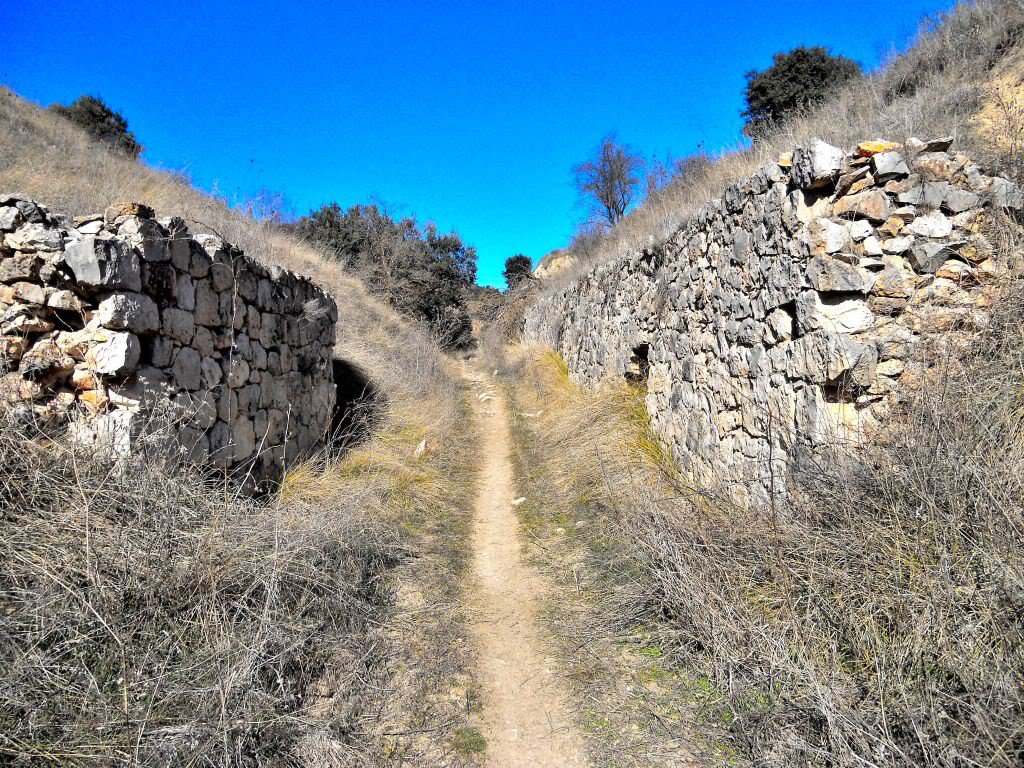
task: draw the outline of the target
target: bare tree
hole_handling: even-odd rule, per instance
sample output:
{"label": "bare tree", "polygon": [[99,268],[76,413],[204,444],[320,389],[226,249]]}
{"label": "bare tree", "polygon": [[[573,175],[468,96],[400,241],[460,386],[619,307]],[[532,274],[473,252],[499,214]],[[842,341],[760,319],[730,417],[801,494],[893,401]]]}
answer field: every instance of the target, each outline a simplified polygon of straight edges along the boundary
{"label": "bare tree", "polygon": [[581,196],[590,200],[595,214],[612,226],[622,219],[627,208],[634,199],[644,165],[643,159],[625,146],[616,143],[614,135],[609,134],[603,138],[592,159],[580,163],[573,169],[577,188]]}

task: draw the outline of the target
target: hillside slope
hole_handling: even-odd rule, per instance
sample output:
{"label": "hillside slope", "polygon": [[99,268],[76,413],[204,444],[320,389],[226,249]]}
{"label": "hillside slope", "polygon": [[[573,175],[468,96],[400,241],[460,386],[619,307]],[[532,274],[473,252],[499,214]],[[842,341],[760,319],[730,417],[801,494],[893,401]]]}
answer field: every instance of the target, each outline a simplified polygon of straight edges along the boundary
{"label": "hillside slope", "polygon": [[[927,329],[928,349],[890,366],[914,369],[874,440],[833,440],[787,464],[793,482],[762,505],[740,504],[677,463],[648,420],[648,390],[707,382],[714,378],[715,352],[656,382],[657,362],[702,343],[725,349],[749,328],[693,335],[672,297],[687,293],[710,323],[730,317],[712,292],[693,280],[708,262],[774,266],[784,261],[768,242],[773,231],[740,196],[730,232],[753,230],[753,247],[713,249],[710,235],[678,257],[679,275],[659,273],[675,235],[684,242],[703,221],[693,215],[709,202],[709,211],[729,211],[730,189],[762,168],[790,166],[783,153],[816,137],[847,150],[866,138],[898,141],[912,166],[911,138],[949,137],[987,173],[1021,181],[1024,122],[1021,95],[1024,4],[1012,0],[963,3],[924,29],[908,50],[825,105],[667,185],[589,249],[574,249],[575,265],[545,279],[538,304],[565,325],[544,339],[578,347],[595,363],[592,375],[568,376],[578,362],[543,346],[492,351],[518,406],[524,481],[530,481],[531,505],[520,514],[563,587],[550,606],[564,640],[563,659],[593,711],[591,732],[625,765],[679,765],[675,755],[660,756],[673,737],[710,763],[768,766],[862,766],[959,768],[1021,764],[1024,678],[1022,447],[1021,214],[988,213],[982,229],[995,260],[1008,268],[984,298],[961,306],[984,316]],[[633,359],[607,355],[592,327],[635,311],[621,328],[635,343]],[[759,419],[774,427],[769,403],[737,397],[736,427],[754,430]],[[687,439],[714,426],[699,404],[675,398]],[[979,284],[931,267],[916,285],[919,294]],[[748,336],[728,362],[741,379],[756,377],[743,354],[762,347]],[[832,183],[804,200],[824,202],[815,219],[843,195]],[[750,453],[752,469],[774,484],[773,458]],[[650,278],[635,295],[616,295],[614,288],[633,274]],[[875,304],[883,321],[904,298],[897,290]],[[833,216],[835,226],[864,224],[864,208]],[[837,304],[859,297],[860,286],[832,284]],[[900,212],[911,220],[941,206],[922,200]],[[837,381],[829,406],[854,412]],[[770,399],[795,378],[786,370],[766,389]],[[609,637],[627,652],[595,651]],[[840,259],[868,255],[844,242]],[[663,333],[661,356],[644,340]],[[951,266],[970,270],[967,250]],[[957,310],[954,298],[941,301],[941,311]],[[792,239],[795,251],[818,245]]]}
{"label": "hillside slope", "polygon": [[579,237],[562,253],[555,252],[542,260],[547,288],[554,291],[595,264],[640,251],[677,231],[689,217],[739,179],[749,177],[793,148],[818,138],[839,147],[850,147],[870,136],[903,143],[911,137],[953,136],[958,149],[973,158],[984,170],[1020,181],[1024,168],[1024,113],[1021,106],[1021,39],[1024,32],[1024,6],[1017,0],[981,0],[957,3],[948,11],[925,20],[907,50],[893,54],[881,68],[839,90],[832,99],[755,138],[709,158],[711,162],[694,164],[635,206],[615,228],[598,236]]}
{"label": "hillside slope", "polygon": [[0,188],[21,191],[67,217],[101,211],[114,200],[143,201],[162,215],[182,216],[192,231],[218,234],[260,261],[308,275],[334,295],[339,311],[336,354],[371,384],[352,422],[363,434],[345,453],[327,451],[291,469],[279,493],[261,505],[239,497],[230,486],[146,455],[122,471],[55,439],[45,451],[17,424],[6,420],[0,437],[5,491],[0,498],[0,757],[59,764],[330,765],[444,759],[453,765],[449,735],[467,719],[454,692],[471,687],[464,653],[441,653],[462,624],[456,603],[471,480],[464,397],[448,361],[428,337],[368,294],[361,284],[317,251],[191,187],[186,180],[110,152],[62,119],[0,88]]}

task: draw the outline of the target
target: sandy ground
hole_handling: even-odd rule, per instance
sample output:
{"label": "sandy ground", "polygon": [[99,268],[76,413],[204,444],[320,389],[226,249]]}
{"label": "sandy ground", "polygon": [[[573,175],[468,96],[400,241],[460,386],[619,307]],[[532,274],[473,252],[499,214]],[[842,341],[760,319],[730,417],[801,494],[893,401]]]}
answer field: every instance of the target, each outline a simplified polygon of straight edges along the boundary
{"label": "sandy ground", "polygon": [[487,765],[496,768],[517,768],[521,766],[581,767],[588,765],[583,755],[582,738],[574,723],[556,668],[557,663],[537,619],[537,602],[545,587],[539,575],[522,557],[513,501],[515,496],[505,404],[499,391],[480,374],[471,374],[482,431],[483,474],[475,509],[475,521],[472,543],[474,555],[474,582],[470,591],[471,633],[478,652],[483,704],[484,733],[487,739]]}

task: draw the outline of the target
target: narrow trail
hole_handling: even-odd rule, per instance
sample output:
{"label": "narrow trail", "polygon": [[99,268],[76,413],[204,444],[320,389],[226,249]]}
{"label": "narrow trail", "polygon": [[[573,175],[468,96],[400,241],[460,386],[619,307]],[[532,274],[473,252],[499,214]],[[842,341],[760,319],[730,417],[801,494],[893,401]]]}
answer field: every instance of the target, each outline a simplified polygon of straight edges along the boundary
{"label": "narrow trail", "polygon": [[546,642],[538,622],[537,603],[544,587],[540,576],[522,557],[514,506],[513,468],[510,459],[510,439],[503,396],[478,373],[468,371],[467,376],[473,382],[482,430],[483,473],[475,508],[475,521],[472,543],[474,558],[474,582],[469,594],[472,613],[470,631],[480,658],[479,673],[482,689],[484,728],[488,746],[488,767],[497,768],[540,766],[573,768],[586,766],[580,733],[576,727],[556,672],[555,656],[545,652]]}

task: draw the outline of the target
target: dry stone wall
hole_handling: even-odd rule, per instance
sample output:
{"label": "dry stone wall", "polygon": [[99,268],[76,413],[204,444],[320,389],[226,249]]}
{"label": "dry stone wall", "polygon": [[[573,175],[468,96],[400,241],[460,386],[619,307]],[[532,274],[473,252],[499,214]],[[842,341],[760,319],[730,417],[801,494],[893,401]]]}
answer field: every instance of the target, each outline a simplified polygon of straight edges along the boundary
{"label": "dry stone wall", "polygon": [[532,307],[526,317],[526,337],[561,352],[576,383],[590,386],[611,375],[646,379],[646,405],[655,429],[693,478],[726,482],[741,498],[764,499],[775,481],[780,490],[799,451],[837,438],[858,439],[877,424],[905,386],[911,386],[926,364],[915,352],[932,330],[949,339],[983,325],[1004,266],[982,232],[993,208],[1019,210],[1024,202],[1016,184],[988,176],[944,140],[910,141],[906,147],[884,142],[865,142],[849,153],[820,141],[799,148],[730,189],[691,218],[667,242],[598,267]]}
{"label": "dry stone wall", "polygon": [[181,218],[155,219],[152,210],[140,204],[114,204],[102,214],[66,220],[24,196],[0,194],[0,402],[36,419],[69,423],[77,438],[127,455],[140,438],[165,437],[190,461],[229,469],[254,490],[278,480],[286,464],[317,444],[330,425],[336,399],[331,362],[338,308],[330,296],[307,279],[275,267],[264,267],[215,235],[191,234]]}

